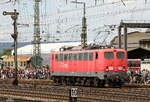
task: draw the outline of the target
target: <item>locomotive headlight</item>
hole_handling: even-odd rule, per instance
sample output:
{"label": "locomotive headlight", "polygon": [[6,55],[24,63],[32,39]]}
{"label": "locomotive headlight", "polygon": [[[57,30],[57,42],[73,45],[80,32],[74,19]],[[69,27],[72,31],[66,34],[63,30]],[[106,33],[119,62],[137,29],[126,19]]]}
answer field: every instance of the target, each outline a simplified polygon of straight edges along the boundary
{"label": "locomotive headlight", "polygon": [[108,67],[109,70],[113,70],[115,68],[113,67]]}
{"label": "locomotive headlight", "polygon": [[106,67],[106,71],[110,71],[107,69]]}
{"label": "locomotive headlight", "polygon": [[118,70],[122,70],[123,68],[122,67],[118,67]]}

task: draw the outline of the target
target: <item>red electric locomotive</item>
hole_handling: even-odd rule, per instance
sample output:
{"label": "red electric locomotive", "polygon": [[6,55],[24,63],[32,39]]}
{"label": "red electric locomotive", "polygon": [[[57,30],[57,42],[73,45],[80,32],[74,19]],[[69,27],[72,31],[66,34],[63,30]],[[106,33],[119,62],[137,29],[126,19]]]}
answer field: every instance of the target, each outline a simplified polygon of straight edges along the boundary
{"label": "red electric locomotive", "polygon": [[117,86],[115,85],[121,86],[126,78],[127,78],[127,73],[126,75],[127,69],[127,55],[125,50],[121,49],[100,49],[98,50],[92,50],[72,51],[60,51],[51,53],[51,77],[55,84],[56,83],[66,85],[82,85],[99,87],[99,86],[103,87],[104,86],[106,82],[111,86]]}

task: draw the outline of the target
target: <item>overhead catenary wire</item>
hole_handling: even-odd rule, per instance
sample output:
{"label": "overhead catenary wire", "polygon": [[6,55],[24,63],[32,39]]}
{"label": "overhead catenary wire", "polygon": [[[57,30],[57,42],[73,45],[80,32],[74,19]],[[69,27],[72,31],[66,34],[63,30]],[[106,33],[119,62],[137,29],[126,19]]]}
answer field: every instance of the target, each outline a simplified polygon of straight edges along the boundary
{"label": "overhead catenary wire", "polygon": [[[80,30],[75,30],[77,29],[81,29],[77,27],[77,28],[74,30],[69,30],[67,34],[64,34],[65,31],[73,25],[80,24],[81,24],[80,18],[81,20],[82,16],[80,14],[81,10],[82,12],[82,7],[73,8],[66,9],[62,9],[64,8],[60,5],[65,4],[64,0],[63,1],[59,0],[56,1],[59,2],[60,6],[57,6],[61,8],[62,8],[59,12],[60,17],[48,7],[52,6],[54,5],[48,4],[50,0],[42,0],[42,5],[41,3],[42,8],[41,8],[42,10],[40,11],[42,15],[41,16],[41,21],[40,25],[42,30],[40,31],[44,31],[44,36],[49,36],[48,33],[51,36],[55,36],[55,34],[54,29],[58,26],[56,25],[60,26],[58,27],[61,31],[63,33],[59,33],[62,34],[60,35],[66,37],[70,32],[70,36],[74,36],[73,33],[80,36]],[[123,5],[121,4],[123,4],[121,0],[117,0],[119,1],[114,1],[113,3],[109,3],[105,2],[104,4],[99,1],[97,1],[97,5],[95,7],[94,3],[92,3],[88,6],[87,7],[88,13],[90,10],[97,11],[91,13],[91,12],[86,15],[87,19],[87,23],[88,22],[93,22],[91,26],[90,23],[88,23],[88,29],[93,35],[92,31],[96,26],[100,24],[99,22],[105,23],[104,20],[106,17],[111,18],[111,17],[115,18],[121,15],[126,14],[131,14],[131,16],[125,18],[130,19],[132,15],[133,19],[135,17],[134,13],[141,12],[145,13],[144,12],[150,11],[150,9],[148,6],[144,8],[140,8],[138,7],[134,9],[132,8],[125,9],[121,9]],[[19,18],[20,22],[24,23],[29,22],[29,24],[32,28],[33,24],[32,18],[33,16],[27,6],[26,8],[24,5],[24,7],[20,7],[20,12],[22,11],[21,15]],[[27,1],[29,0],[18,0],[16,1],[20,1],[20,5],[24,4],[21,2],[26,1],[24,2],[29,4],[26,5],[30,5],[32,4]],[[123,1],[127,7],[128,6],[128,2],[131,1],[136,1],[134,0],[123,0]],[[106,10],[105,7],[107,8],[107,7],[111,6],[114,5],[114,9],[109,11],[110,10]],[[71,16],[71,13],[74,13],[78,15],[80,17],[75,16]],[[22,28],[18,28],[21,29],[26,30],[29,28],[24,27]],[[68,0],[68,4],[64,6],[68,6],[70,5],[69,1],[71,0]],[[118,4],[120,4],[119,8],[118,5]],[[51,6],[46,6],[46,5],[50,5]],[[59,34],[56,36],[59,37]],[[92,0],[89,2],[93,1],[95,0]],[[65,40],[63,37],[62,40],[64,39]],[[17,6],[17,3],[16,4]],[[119,10],[120,9],[122,10]],[[75,33],[76,32],[78,33]],[[30,38],[30,35],[29,36]],[[23,37],[22,38],[23,40]],[[56,40],[56,37],[55,38]]]}

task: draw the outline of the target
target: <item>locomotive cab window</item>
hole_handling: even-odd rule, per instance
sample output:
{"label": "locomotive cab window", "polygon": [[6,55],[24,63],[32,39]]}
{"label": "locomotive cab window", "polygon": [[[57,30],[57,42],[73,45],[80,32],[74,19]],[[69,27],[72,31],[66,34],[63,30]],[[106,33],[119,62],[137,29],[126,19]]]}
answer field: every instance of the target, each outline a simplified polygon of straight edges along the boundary
{"label": "locomotive cab window", "polygon": [[113,59],[114,57],[114,56],[113,52],[105,52],[104,55],[106,59]]}
{"label": "locomotive cab window", "polygon": [[124,56],[124,52],[117,52],[117,58],[120,59],[124,59],[125,55]]}

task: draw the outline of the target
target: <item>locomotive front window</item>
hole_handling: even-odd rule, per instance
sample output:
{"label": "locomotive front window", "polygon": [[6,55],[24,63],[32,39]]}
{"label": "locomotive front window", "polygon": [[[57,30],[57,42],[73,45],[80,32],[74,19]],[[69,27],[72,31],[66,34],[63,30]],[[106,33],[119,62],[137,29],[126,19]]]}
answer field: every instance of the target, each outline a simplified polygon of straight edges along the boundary
{"label": "locomotive front window", "polygon": [[113,52],[105,52],[104,55],[106,59],[113,59],[114,57],[114,56]]}
{"label": "locomotive front window", "polygon": [[125,55],[124,56],[124,52],[117,52],[117,58],[120,59],[124,59]]}

